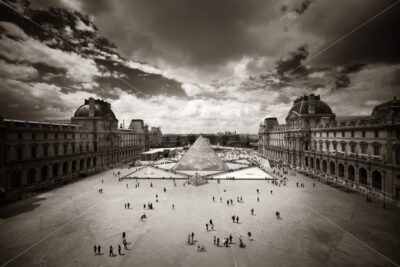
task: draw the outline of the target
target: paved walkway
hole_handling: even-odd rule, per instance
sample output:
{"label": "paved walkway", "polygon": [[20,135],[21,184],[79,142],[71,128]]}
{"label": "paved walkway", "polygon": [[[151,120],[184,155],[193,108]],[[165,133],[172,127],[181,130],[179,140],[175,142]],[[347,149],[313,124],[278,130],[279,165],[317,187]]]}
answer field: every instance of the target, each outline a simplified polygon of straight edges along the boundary
{"label": "paved walkway", "polygon": [[[400,263],[399,227],[400,223],[400,211],[391,207],[384,211],[379,202],[367,203],[362,195],[348,194],[318,182],[315,188],[311,187],[313,180],[301,176],[289,178],[288,186],[277,187],[266,181],[236,181],[224,180],[219,184],[215,181],[199,187],[183,186],[183,181],[177,181],[177,187],[170,181],[157,180],[141,181],[137,189],[134,180],[118,182],[110,170],[30,199],[18,202],[0,209],[0,263],[9,266],[241,266],[394,266],[394,262]],[[108,257],[108,246],[112,244],[117,254],[117,245],[122,243],[121,234],[125,230],[130,247],[122,256]],[[213,235],[223,238],[233,234],[235,244],[227,248],[213,246]],[[197,246],[186,245],[187,234],[193,231],[198,244],[204,245],[207,252],[197,252]],[[143,213],[143,203],[153,202],[155,210],[144,210],[149,218],[143,222],[138,219]],[[93,244],[101,244],[104,255],[94,256]],[[234,202],[233,206],[226,206],[226,199],[235,199],[240,195],[245,203]],[[215,230],[206,232],[205,224],[212,218]],[[246,247],[238,248],[238,235],[243,235]],[[240,216],[240,224],[232,223],[231,215]],[[297,188],[295,181],[304,182],[305,188]],[[274,214],[279,209],[283,219],[277,220]],[[250,242],[246,236],[249,230],[255,239]],[[124,209],[124,202],[130,202],[131,210]],[[103,188],[104,194],[98,194],[98,188]],[[249,213],[253,207],[256,215]],[[175,203],[175,211],[170,207]],[[159,202],[155,202],[157,193]],[[213,195],[217,201],[212,202]],[[255,193],[258,187],[260,194]]]}

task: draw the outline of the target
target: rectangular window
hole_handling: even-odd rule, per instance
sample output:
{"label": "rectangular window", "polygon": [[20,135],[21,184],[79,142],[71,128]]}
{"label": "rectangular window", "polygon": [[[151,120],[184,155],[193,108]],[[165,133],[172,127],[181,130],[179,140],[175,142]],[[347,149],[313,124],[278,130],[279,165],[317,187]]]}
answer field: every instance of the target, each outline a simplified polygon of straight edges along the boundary
{"label": "rectangular window", "polygon": [[362,137],[365,138],[366,136],[366,132],[364,131],[362,131]]}
{"label": "rectangular window", "polygon": [[345,137],[345,131],[342,131],[341,136],[344,137]]}
{"label": "rectangular window", "polygon": [[346,151],[346,144],[345,143],[341,143],[341,151],[344,152]]}
{"label": "rectangular window", "polygon": [[351,131],[351,137],[354,137],[354,131]]}
{"label": "rectangular window", "polygon": [[355,144],[351,144],[350,146],[352,154],[353,153],[355,153],[356,149],[356,145]]}
{"label": "rectangular window", "polygon": [[17,150],[17,160],[22,160],[23,158],[23,148],[22,147],[18,147]]}
{"label": "rectangular window", "polygon": [[336,131],[334,131],[333,134],[334,137],[336,137]]}
{"label": "rectangular window", "polygon": [[36,138],[36,134],[34,133],[32,133],[32,140],[35,140]]}
{"label": "rectangular window", "polygon": [[367,154],[368,152],[368,144],[366,143],[362,143],[361,146],[361,154]]}
{"label": "rectangular window", "polygon": [[379,136],[379,132],[377,129],[374,133],[375,138],[378,138]]}
{"label": "rectangular window", "polygon": [[380,144],[374,144],[373,148],[373,152],[375,156],[379,156],[380,154],[380,146],[381,148]]}
{"label": "rectangular window", "polygon": [[31,158],[34,159],[37,157],[37,149],[34,145],[32,148],[31,146]]}
{"label": "rectangular window", "polygon": [[47,157],[48,155],[48,146],[44,146],[43,149],[43,153],[44,157]]}
{"label": "rectangular window", "polygon": [[337,148],[337,143],[333,143],[333,150],[335,150],[336,152]]}
{"label": "rectangular window", "polygon": [[18,133],[18,139],[21,140],[23,139],[23,137],[22,133]]}

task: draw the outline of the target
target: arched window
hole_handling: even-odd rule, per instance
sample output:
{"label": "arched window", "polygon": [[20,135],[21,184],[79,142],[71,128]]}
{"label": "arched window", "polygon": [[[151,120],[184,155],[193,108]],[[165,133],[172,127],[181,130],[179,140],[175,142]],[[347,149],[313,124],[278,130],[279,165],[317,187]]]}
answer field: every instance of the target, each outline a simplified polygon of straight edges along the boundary
{"label": "arched window", "polygon": [[310,167],[313,168],[314,168],[314,160],[311,156],[310,161]]}
{"label": "arched window", "polygon": [[322,162],[322,168],[323,172],[325,172],[326,174],[327,170],[327,162],[328,161],[324,160]]}
{"label": "arched window", "polygon": [[21,187],[22,183],[22,173],[19,171],[14,171],[10,177],[10,187],[12,190],[19,189]]}
{"label": "arched window", "polygon": [[79,169],[80,171],[84,170],[84,159],[80,159]]}
{"label": "arched window", "polygon": [[86,165],[87,169],[90,169],[91,167],[91,162],[90,158],[87,158]]}
{"label": "arched window", "polygon": [[27,175],[27,184],[34,184],[36,181],[36,170],[33,168],[32,168],[28,170]]}
{"label": "arched window", "polygon": [[338,176],[342,178],[344,178],[344,166],[341,162],[338,166]]}
{"label": "arched window", "polygon": [[69,164],[68,162],[64,162],[63,165],[63,175],[64,175],[68,174],[68,170]]}
{"label": "arched window", "polygon": [[41,169],[41,180],[44,181],[48,179],[49,174],[49,170],[47,166],[43,166]]}
{"label": "arched window", "polygon": [[316,169],[319,170],[320,170],[320,159],[317,158],[316,161]]}
{"label": "arched window", "polygon": [[307,168],[309,164],[308,163],[308,157],[305,157],[304,162],[305,160],[305,165]]}
{"label": "arched window", "polygon": [[97,163],[97,157],[93,157],[93,166],[96,167]]}
{"label": "arched window", "polygon": [[395,162],[396,164],[400,164],[400,146],[396,146],[395,149]]}
{"label": "arched window", "polygon": [[52,172],[52,177],[55,178],[59,175],[59,165],[60,164],[56,163],[54,164],[53,165],[53,169],[52,167],[53,174]]}
{"label": "arched window", "polygon": [[372,186],[373,188],[381,190],[382,188],[382,176],[380,172],[376,170],[375,169],[372,173]]}
{"label": "arched window", "polygon": [[354,181],[355,179],[355,168],[351,165],[349,165],[348,168],[348,179]]}
{"label": "arched window", "polygon": [[73,162],[72,160],[72,173],[75,173],[77,170],[77,163],[75,159]]}
{"label": "arched window", "polygon": [[369,184],[368,183],[367,178],[368,177],[367,175],[367,171],[366,169],[361,167],[359,170],[359,183],[365,185]]}
{"label": "arched window", "polygon": [[330,174],[332,175],[336,175],[336,166],[334,162],[330,162]]}

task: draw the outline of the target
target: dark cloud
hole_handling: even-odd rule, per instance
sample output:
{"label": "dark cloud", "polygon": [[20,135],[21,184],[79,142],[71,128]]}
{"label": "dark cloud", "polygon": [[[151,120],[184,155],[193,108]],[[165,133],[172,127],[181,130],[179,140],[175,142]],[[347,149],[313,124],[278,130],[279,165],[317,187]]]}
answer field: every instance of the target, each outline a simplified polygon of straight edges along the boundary
{"label": "dark cloud", "polygon": [[290,72],[290,74],[304,73],[305,72],[305,68],[301,65],[304,59],[305,60],[308,56],[309,54],[308,47],[305,45],[298,47],[296,51],[292,52],[285,58],[281,59],[276,62],[276,69],[278,73],[282,75],[286,73],[286,72]]}
{"label": "dark cloud", "polygon": [[368,64],[379,63],[386,63],[391,64],[400,62],[400,26],[400,3],[394,6],[359,29],[355,30],[355,28],[370,19],[395,2],[394,0],[376,1],[369,1],[356,0],[352,1],[318,1],[313,4],[313,9],[308,11],[306,15],[300,16],[298,20],[298,24],[299,30],[305,34],[312,34],[320,38],[325,41],[319,46],[309,44],[311,53],[314,54],[350,32],[354,30],[349,36],[316,58],[312,63],[316,65],[320,64],[345,65],[359,62],[363,62]]}
{"label": "dark cloud", "polygon": [[305,0],[303,1],[299,4],[300,5],[296,7],[295,6],[294,11],[299,14],[303,14],[309,7],[313,2],[314,2],[316,1],[309,0]]}

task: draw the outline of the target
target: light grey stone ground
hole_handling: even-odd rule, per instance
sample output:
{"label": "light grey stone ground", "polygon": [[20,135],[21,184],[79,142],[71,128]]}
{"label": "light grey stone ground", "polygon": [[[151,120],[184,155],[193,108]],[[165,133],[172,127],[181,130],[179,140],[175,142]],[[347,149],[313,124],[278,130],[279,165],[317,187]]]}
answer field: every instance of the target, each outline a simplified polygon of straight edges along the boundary
{"label": "light grey stone ground", "polygon": [[[173,187],[173,182],[165,180],[141,180],[139,188],[135,188],[135,180],[118,182],[110,170],[55,190],[41,194],[34,198],[18,202],[0,209],[0,263],[9,266],[223,266],[394,266],[394,262],[400,263],[400,211],[390,205],[387,210],[382,210],[380,202],[366,203],[363,195],[349,194],[316,182],[316,188],[312,188],[312,180],[301,176],[289,177],[288,187],[276,187],[264,180],[242,181],[221,181],[221,185],[214,181],[199,187],[183,186],[183,181],[177,181],[177,187]],[[108,247],[112,244],[116,253],[117,245],[122,243],[122,231],[127,233],[127,239],[130,243],[128,251],[123,250],[124,256],[108,257]],[[227,248],[213,246],[213,235],[223,238],[230,234],[234,236],[234,244]],[[197,252],[197,246],[186,244],[187,234],[193,231],[198,244],[204,245],[207,252]],[[143,203],[152,202],[156,209],[145,211],[149,218],[143,222],[139,219],[143,212]],[[226,206],[226,198],[236,200],[236,196],[243,196],[244,203],[235,202],[233,206]],[[93,244],[101,244],[104,255],[94,256]],[[212,218],[215,230],[206,232],[205,225]],[[243,235],[246,247],[238,248],[238,235]],[[231,215],[240,216],[240,224],[232,223]],[[275,210],[280,210],[282,220],[275,219]],[[296,181],[305,183],[305,188],[296,188]],[[249,230],[255,239],[250,242],[246,236]],[[131,210],[124,209],[124,202],[130,202]],[[100,186],[104,191],[103,195],[98,193]],[[249,214],[252,207],[256,215]],[[154,201],[157,193],[160,202]],[[216,196],[216,202],[212,202],[212,196]],[[170,207],[175,203],[175,211]],[[168,192],[161,191],[165,186]],[[255,193],[258,187],[261,194]],[[149,186],[151,181],[155,187]],[[224,202],[219,202],[221,196]]]}

